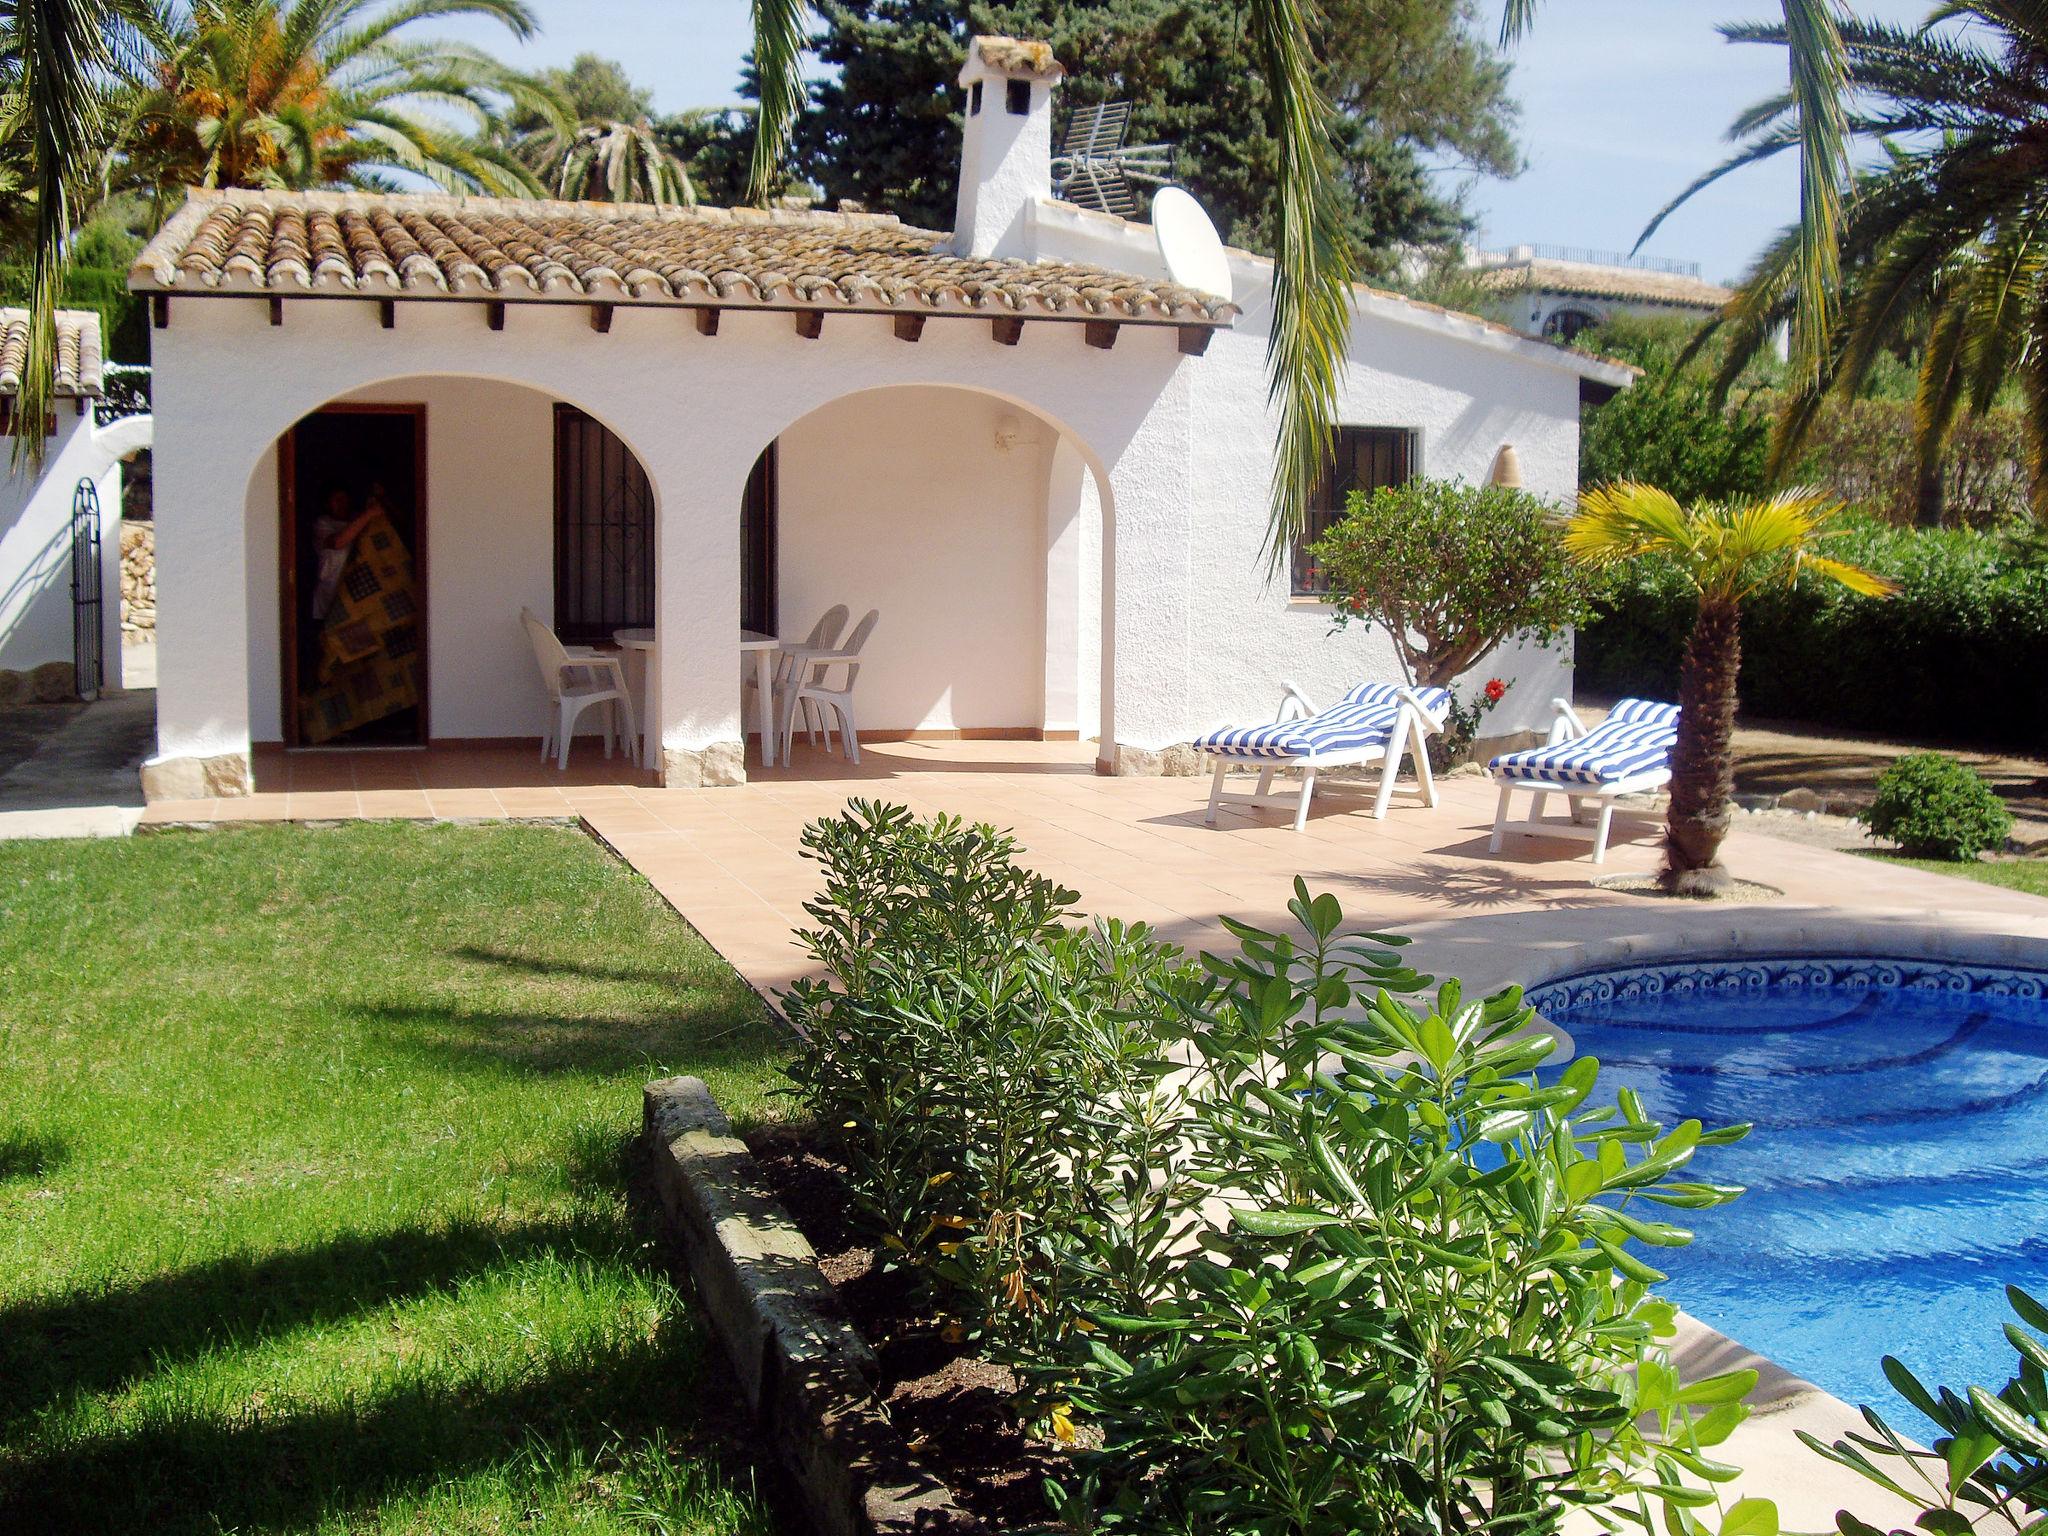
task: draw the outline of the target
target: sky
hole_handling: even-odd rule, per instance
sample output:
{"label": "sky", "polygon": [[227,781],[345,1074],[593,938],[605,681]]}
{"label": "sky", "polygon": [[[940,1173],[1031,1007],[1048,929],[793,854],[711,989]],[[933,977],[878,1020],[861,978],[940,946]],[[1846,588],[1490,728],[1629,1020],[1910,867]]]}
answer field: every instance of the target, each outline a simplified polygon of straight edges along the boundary
{"label": "sky", "polygon": [[[1626,251],[1658,208],[1728,151],[1723,131],[1738,109],[1783,86],[1783,50],[1725,44],[1714,29],[1718,23],[1767,17],[1772,0],[1544,0],[1535,31],[1514,50],[1511,90],[1521,105],[1520,133],[1529,167],[1513,181],[1469,182],[1467,197],[1488,248],[1530,242]],[[474,20],[435,24],[436,33],[472,39],[529,68],[561,63],[583,50],[621,60],[664,112],[736,101],[739,64],[748,46],[747,0],[531,0],[542,24],[542,35],[524,46],[511,43],[496,25]],[[1737,173],[1674,214],[1643,252],[1698,264],[1708,279],[1735,280],[1767,239],[1796,216],[1796,169],[1790,156]],[[1925,16],[1931,0],[1859,0],[1860,15],[1909,22]],[[1479,0],[1489,28],[1497,17],[1496,0]],[[1467,186],[1467,178],[1445,167],[1447,182]]]}

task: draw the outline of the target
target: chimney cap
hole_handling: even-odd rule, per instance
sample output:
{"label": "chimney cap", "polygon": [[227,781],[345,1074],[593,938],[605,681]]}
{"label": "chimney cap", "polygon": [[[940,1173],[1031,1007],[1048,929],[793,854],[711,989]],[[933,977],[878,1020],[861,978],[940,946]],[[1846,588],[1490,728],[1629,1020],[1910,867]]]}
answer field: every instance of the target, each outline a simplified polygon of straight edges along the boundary
{"label": "chimney cap", "polygon": [[979,35],[972,38],[960,77],[963,84],[983,75],[1053,81],[1063,78],[1064,72],[1049,41],[1019,39],[1000,35]]}

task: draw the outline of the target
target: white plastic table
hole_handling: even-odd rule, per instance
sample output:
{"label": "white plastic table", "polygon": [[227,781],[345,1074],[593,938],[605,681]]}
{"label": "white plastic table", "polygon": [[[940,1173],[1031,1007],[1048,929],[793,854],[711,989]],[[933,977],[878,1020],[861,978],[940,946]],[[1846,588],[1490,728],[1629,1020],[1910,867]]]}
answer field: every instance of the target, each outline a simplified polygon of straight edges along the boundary
{"label": "white plastic table", "polygon": [[[742,628],[739,646],[742,653],[753,658],[757,688],[757,718],[761,736],[762,766],[772,766],[775,760],[774,677],[776,658],[783,645],[779,637]],[[613,637],[623,650],[642,652],[641,674],[644,680],[651,670],[646,663],[656,648],[656,630],[642,627],[616,630]],[[648,729],[643,732],[643,765],[650,769],[658,768],[655,731]],[[656,718],[642,682],[642,721],[650,723]]]}

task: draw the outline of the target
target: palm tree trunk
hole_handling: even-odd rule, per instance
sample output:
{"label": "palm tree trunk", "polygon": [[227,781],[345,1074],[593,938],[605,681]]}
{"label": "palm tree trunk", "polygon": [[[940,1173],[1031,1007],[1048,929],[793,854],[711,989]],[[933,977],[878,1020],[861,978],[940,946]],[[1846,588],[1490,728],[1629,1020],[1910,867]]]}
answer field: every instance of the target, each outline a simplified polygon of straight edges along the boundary
{"label": "palm tree trunk", "polygon": [[1681,716],[1672,761],[1671,801],[1667,817],[1663,882],[1667,889],[1686,894],[1711,894],[1727,886],[1729,876],[1717,856],[1729,826],[1733,776],[1732,740],[1740,659],[1739,606],[1734,601],[1705,598],[1684,652],[1680,684]]}
{"label": "palm tree trunk", "polygon": [[1923,462],[1918,469],[1916,492],[1916,525],[1925,528],[1938,528],[1942,525],[1945,505],[1945,477],[1941,463],[1937,460],[1932,463]]}

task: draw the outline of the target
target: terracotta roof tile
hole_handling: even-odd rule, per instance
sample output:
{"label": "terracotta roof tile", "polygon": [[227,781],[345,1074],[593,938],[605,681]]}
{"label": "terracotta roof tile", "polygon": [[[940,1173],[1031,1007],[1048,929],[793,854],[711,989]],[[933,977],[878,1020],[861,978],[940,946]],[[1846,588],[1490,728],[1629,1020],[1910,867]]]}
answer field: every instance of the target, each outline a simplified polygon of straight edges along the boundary
{"label": "terracotta roof tile", "polygon": [[130,287],[158,292],[354,293],[362,296],[711,304],[1115,319],[1142,323],[1227,324],[1240,310],[1229,301],[1178,285],[1076,263],[961,257],[950,249],[946,235],[903,224],[892,216],[812,211],[692,208],[390,194],[194,190],[130,270]]}
{"label": "terracotta roof tile", "polygon": [[[102,391],[102,355],[100,321],[95,311],[58,310],[56,317],[57,347],[55,391],[59,396],[98,396]],[[0,397],[18,394],[28,345],[29,311],[25,308],[0,308]]]}
{"label": "terracotta roof tile", "polygon": [[976,35],[972,41],[972,49],[985,66],[1002,72],[1058,80],[1064,73],[1049,42],[1036,40],[1024,40],[1002,35]]}
{"label": "terracotta roof tile", "polygon": [[1481,276],[1488,285],[1506,291],[1540,290],[1616,300],[1672,304],[1697,308],[1720,309],[1734,296],[1732,289],[1682,274],[1538,258],[1509,262],[1487,269]]}

